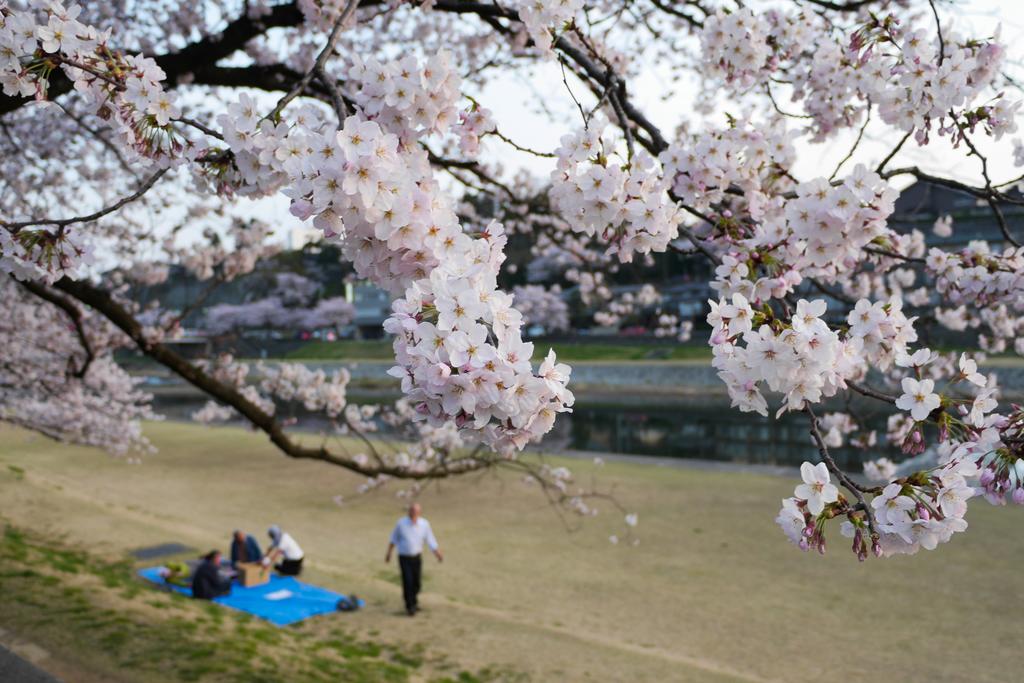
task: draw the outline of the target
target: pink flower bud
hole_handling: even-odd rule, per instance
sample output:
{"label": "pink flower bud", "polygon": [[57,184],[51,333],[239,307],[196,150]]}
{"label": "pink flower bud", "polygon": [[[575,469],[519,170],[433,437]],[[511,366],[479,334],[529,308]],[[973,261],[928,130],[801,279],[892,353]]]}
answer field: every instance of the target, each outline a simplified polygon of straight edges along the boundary
{"label": "pink flower bud", "polygon": [[875,556],[879,558],[882,557],[883,552],[880,544],[877,540],[872,542],[872,551]]}
{"label": "pink flower bud", "polygon": [[917,507],[917,513],[919,518],[926,521],[930,520],[931,516],[928,508],[924,506],[919,504]]}
{"label": "pink flower bud", "polygon": [[995,474],[991,468],[986,468],[981,474],[979,478],[979,483],[984,487],[990,486],[995,479]]}
{"label": "pink flower bud", "polygon": [[1024,505],[1024,487],[1018,487],[1013,490],[1012,499],[1014,503],[1020,505]]}

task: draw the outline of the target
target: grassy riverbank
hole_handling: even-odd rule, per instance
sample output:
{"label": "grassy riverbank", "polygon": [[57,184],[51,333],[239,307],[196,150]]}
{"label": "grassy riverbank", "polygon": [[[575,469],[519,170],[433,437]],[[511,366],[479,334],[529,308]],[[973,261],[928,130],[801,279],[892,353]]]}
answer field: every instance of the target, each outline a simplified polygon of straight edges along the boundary
{"label": "grassy riverbank", "polygon": [[[608,510],[570,533],[538,492],[508,474],[489,474],[431,486],[420,497],[448,555],[445,564],[427,563],[423,614],[412,620],[401,615],[395,566],[382,563],[387,534],[403,503],[388,490],[356,497],[358,478],[322,464],[290,461],[272,449],[263,436],[241,430],[166,423],[147,426],[161,453],[130,466],[92,449],[61,446],[18,430],[0,428],[0,524],[9,528],[0,547],[0,642],[16,638],[43,648],[66,682],[119,681],[349,680],[806,681],[837,677],[886,681],[1003,681],[1016,679],[1019,667],[1013,654],[1019,646],[1023,510],[974,502],[968,515],[972,529],[936,552],[858,565],[835,533],[827,557],[807,556],[789,546],[771,520],[794,482],[778,477],[614,463],[598,468],[586,461],[565,461],[583,480],[616,485],[616,497],[640,515],[639,545],[609,544],[609,534],[622,534],[621,516]],[[329,615],[281,630],[218,608],[164,595],[135,581],[126,552],[140,546],[177,540],[199,549],[225,545],[234,526],[259,532],[274,521],[291,530],[308,553],[308,580],[367,598],[368,607],[360,613]]]}

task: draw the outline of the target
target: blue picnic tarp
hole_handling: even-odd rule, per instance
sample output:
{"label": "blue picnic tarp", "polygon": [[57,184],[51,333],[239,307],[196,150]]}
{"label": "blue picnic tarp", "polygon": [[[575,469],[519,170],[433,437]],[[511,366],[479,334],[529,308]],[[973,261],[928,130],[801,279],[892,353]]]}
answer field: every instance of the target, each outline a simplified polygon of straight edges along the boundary
{"label": "blue picnic tarp", "polygon": [[[336,611],[338,600],[346,596],[329,590],[301,582],[293,577],[279,576],[273,573],[267,583],[247,588],[233,581],[230,594],[213,599],[212,602],[249,613],[266,620],[278,626],[285,626],[313,616]],[[139,574],[142,578],[181,594],[191,596],[191,589],[166,582],[160,574],[163,567],[156,566],[139,570]],[[365,604],[359,600],[360,607]]]}

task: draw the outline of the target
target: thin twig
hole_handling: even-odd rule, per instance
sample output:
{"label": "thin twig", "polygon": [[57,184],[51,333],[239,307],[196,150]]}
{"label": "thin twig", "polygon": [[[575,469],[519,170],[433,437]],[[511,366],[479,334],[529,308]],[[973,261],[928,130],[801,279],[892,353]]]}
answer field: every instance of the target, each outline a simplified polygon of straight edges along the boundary
{"label": "thin twig", "polygon": [[846,155],[837,165],[835,169],[829,178],[830,182],[834,180],[845,163],[852,158],[859,146],[863,138],[866,129],[870,121],[871,108],[869,103],[866,113],[864,122],[860,128],[857,136],[852,146]]}
{"label": "thin twig", "polygon": [[17,231],[23,228],[41,225],[51,225],[62,228],[72,224],[93,221],[116,211],[126,205],[138,199],[148,192],[162,176],[169,170],[164,168],[149,176],[135,192],[121,199],[115,203],[89,215],[60,219],[42,219],[20,222],[6,222],[0,221],[1,225],[13,231]]}
{"label": "thin twig", "polygon": [[332,52],[339,36],[343,25],[359,4],[359,0],[348,0],[348,2],[335,22],[324,47],[318,55],[312,67],[286,95],[280,99],[275,107],[265,118],[272,120],[276,120],[285,107],[296,97],[304,91],[318,71],[322,71],[325,64]]}
{"label": "thin twig", "polygon": [[858,502],[858,507],[864,511],[871,536],[872,548],[876,547],[880,537],[873,511],[865,499],[860,487],[850,479],[836,463],[829,452],[819,429],[818,420],[809,404],[804,409],[810,418],[810,432],[815,442],[821,457],[830,471],[834,473],[843,485],[848,490],[852,493]]}

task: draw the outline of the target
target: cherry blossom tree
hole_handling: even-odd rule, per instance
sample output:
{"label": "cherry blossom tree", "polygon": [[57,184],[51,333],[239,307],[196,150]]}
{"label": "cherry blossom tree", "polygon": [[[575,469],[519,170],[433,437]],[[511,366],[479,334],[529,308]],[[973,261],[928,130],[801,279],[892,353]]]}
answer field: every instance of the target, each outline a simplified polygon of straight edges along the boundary
{"label": "cherry blossom tree", "polygon": [[[0,0],[0,178],[0,255],[11,322],[2,331],[1,417],[58,438],[108,444],[117,451],[144,446],[137,421],[148,416],[145,399],[113,360],[112,349],[131,345],[211,397],[198,419],[241,416],[289,456],[331,462],[369,477],[426,480],[511,463],[581,510],[587,509],[560,471],[540,471],[515,456],[573,407],[569,367],[522,339],[523,320],[545,307],[539,292],[512,294],[498,287],[509,239],[526,235],[536,267],[563,274],[586,295],[607,302],[609,321],[637,304],[612,297],[605,277],[671,252],[707,260],[715,293],[707,318],[714,365],[736,408],[750,413],[802,411],[821,462],[804,464],[794,496],[784,501],[777,522],[796,545],[823,552],[833,519],[859,559],[934,548],[965,529],[967,504],[979,491],[993,504],[1024,501],[1024,412],[1000,403],[996,381],[977,372],[978,354],[939,354],[914,346],[925,319],[954,330],[974,330],[981,349],[1024,353],[1024,252],[1001,207],[1024,203],[1012,190],[1024,177],[996,178],[996,166],[1024,163],[1023,145],[991,145],[1014,134],[1020,101],[999,35],[966,35],[944,3],[932,0],[663,1],[529,2],[322,0],[175,3],[150,0],[144,13],[124,0],[78,7],[51,0]],[[345,401],[346,373],[327,375],[291,363],[254,370],[228,355],[189,362],[167,345],[182,317],[133,295],[140,286],[161,282],[176,262],[213,288],[248,272],[275,250],[265,223],[245,219],[246,202],[281,196],[366,278],[395,296],[386,331],[394,336],[395,368],[405,398],[389,418],[418,430],[413,445],[383,456],[372,445],[373,414]],[[956,189],[989,207],[1003,240],[954,250],[927,247],[922,232],[899,233],[889,226],[898,184],[910,178]],[[487,84],[541,72],[558,74],[563,101],[549,122],[563,133],[555,149],[532,149],[506,134],[484,95]],[[856,394],[891,412],[887,437],[912,455],[934,448],[935,463],[898,477],[890,461],[872,461],[869,471],[885,483],[868,486],[838,467],[829,450],[847,439],[870,451],[877,440],[852,415],[824,413],[824,402]],[[368,452],[350,453],[296,439],[275,411],[275,400],[298,401],[364,438]],[[642,88],[663,87],[654,97],[688,103],[661,127]],[[801,172],[801,151],[840,150],[830,167]],[[902,161],[914,150],[938,149],[939,171]],[[506,167],[515,154],[545,168],[546,176]],[[657,325],[672,336],[690,334],[668,312]],[[91,413],[105,395],[118,410]],[[31,339],[56,340],[41,353]],[[936,234],[955,229],[943,219]]]}
{"label": "cherry blossom tree", "polygon": [[266,297],[255,299],[239,304],[219,304],[208,307],[204,313],[205,329],[214,334],[223,334],[245,330],[280,330],[288,332],[313,331],[324,329],[337,329],[351,322],[355,313],[354,306],[343,297],[321,297],[317,300],[318,286],[314,281],[304,276],[285,271],[274,274],[274,283]]}

